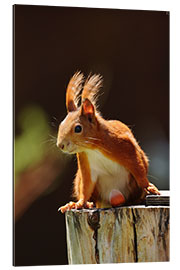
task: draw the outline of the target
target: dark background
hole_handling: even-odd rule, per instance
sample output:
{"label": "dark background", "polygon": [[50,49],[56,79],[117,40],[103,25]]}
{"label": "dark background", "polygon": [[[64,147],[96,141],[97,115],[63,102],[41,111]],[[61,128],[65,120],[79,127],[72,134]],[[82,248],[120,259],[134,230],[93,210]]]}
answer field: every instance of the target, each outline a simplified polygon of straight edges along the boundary
{"label": "dark background", "polygon": [[[68,81],[75,71],[80,70],[87,76],[90,72],[99,73],[104,76],[104,94],[99,98],[100,109],[105,119],[118,119],[130,126],[138,141],[150,159],[149,180],[160,189],[169,189],[169,183],[169,13],[161,11],[141,11],[85,8],[35,6],[15,5],[13,8],[14,20],[14,83],[15,137],[21,134],[21,129],[17,120],[23,108],[32,104],[40,106],[47,115],[50,122],[54,116],[58,119],[54,131],[56,135],[58,124],[66,116],[65,99],[65,92]],[[18,266],[23,265],[38,265],[67,264],[67,257],[65,237],[66,237],[64,215],[57,212],[58,207],[69,201],[72,188],[72,181],[76,171],[76,163],[74,158],[68,160],[68,167],[59,178],[59,185],[34,201],[18,220],[15,224],[15,243],[14,264]]]}

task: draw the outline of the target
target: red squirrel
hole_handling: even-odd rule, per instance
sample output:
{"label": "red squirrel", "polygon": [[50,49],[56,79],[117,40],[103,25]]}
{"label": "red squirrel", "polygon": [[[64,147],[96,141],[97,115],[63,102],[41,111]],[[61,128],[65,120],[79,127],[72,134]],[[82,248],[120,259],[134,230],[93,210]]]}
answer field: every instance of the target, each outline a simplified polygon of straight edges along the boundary
{"label": "red squirrel", "polygon": [[[122,206],[123,205],[139,204],[143,202],[147,194],[160,194],[157,188],[147,180],[148,164],[148,158],[140,147],[128,126],[121,122],[116,120],[105,120],[100,114],[97,109],[96,103],[97,99],[97,94],[102,85],[102,77],[99,75],[93,75],[84,80],[84,76],[81,72],[77,72],[70,80],[66,92],[66,105],[68,114],[64,120],[60,123],[57,139],[57,146],[64,152],[70,154],[76,154],[77,158],[78,168],[76,176],[74,180],[74,195],[77,201],[68,203],[64,206],[60,207],[62,213],[70,209],[93,208],[94,204],[98,208]],[[79,99],[81,96],[81,105],[78,106]]]}

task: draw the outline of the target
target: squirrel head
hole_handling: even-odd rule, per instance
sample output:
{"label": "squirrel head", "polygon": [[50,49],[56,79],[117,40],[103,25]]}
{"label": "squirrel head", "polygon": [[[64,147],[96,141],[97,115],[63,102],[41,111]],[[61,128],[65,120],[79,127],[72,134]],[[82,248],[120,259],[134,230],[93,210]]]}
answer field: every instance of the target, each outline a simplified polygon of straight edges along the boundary
{"label": "squirrel head", "polygon": [[[69,82],[66,93],[66,107],[68,113],[64,120],[60,123],[59,128],[57,139],[57,146],[64,152],[71,154],[81,152],[88,148],[91,149],[95,147],[95,142],[97,142],[98,130],[98,124],[97,117],[98,113],[96,107],[97,93],[102,84],[102,77],[96,74],[88,77],[84,83],[84,77],[82,73],[76,72]],[[82,105],[78,106],[78,101],[81,96],[81,104]],[[85,84],[83,88],[83,83]],[[80,96],[81,89],[82,91]]]}

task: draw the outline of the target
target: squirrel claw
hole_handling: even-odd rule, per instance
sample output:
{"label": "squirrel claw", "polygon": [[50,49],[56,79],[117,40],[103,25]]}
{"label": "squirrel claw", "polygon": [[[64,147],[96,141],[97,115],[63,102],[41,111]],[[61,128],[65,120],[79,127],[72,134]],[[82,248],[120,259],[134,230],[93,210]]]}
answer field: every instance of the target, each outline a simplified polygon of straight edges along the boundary
{"label": "squirrel claw", "polygon": [[59,208],[58,211],[62,211],[60,212],[64,213],[68,210],[72,210],[71,209],[75,208],[75,203],[74,202],[70,202],[65,205]]}
{"label": "squirrel claw", "polygon": [[58,211],[62,211],[60,212],[64,213],[69,210],[74,209],[82,209],[84,207],[90,209],[88,208],[93,208],[94,204],[93,202],[85,202],[82,200],[77,201],[79,202],[70,202],[63,206],[58,209]]}
{"label": "squirrel claw", "polygon": [[93,202],[89,202],[87,201],[84,206],[85,208],[89,209],[94,207],[94,203]]}

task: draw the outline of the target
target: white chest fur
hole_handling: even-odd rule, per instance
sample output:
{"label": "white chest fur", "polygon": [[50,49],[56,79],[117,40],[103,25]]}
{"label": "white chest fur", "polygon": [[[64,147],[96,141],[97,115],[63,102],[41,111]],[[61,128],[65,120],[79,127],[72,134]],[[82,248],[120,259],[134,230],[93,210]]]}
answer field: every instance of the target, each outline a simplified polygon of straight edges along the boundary
{"label": "white chest fur", "polygon": [[87,150],[86,154],[87,154],[88,159],[90,167],[92,181],[97,183],[97,187],[99,192],[100,192],[102,199],[108,201],[109,197],[109,195],[112,189],[116,189],[124,193],[123,191],[125,188],[129,180],[129,172],[122,166],[116,162],[113,161],[103,155],[100,151],[96,150]]}

